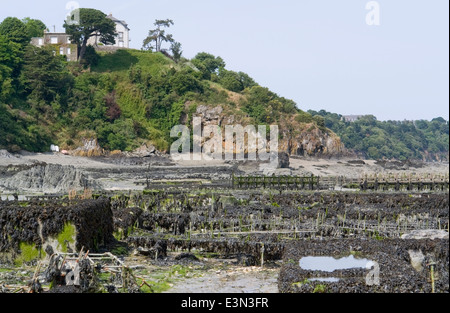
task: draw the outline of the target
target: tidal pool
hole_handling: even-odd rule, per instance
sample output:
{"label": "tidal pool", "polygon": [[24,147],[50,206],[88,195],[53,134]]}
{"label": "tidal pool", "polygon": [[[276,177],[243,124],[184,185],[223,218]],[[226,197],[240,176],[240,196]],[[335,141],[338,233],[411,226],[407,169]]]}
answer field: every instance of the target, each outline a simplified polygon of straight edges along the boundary
{"label": "tidal pool", "polygon": [[320,277],[316,278],[310,278],[307,280],[311,281],[326,282],[339,282],[340,279],[335,277]]}
{"label": "tidal pool", "polygon": [[356,258],[352,255],[337,259],[333,257],[325,256],[309,256],[301,258],[299,262],[300,267],[305,270],[332,272],[336,270],[340,270],[356,268],[364,268],[369,269],[373,266],[374,262],[368,259],[362,258]]}
{"label": "tidal pool", "polygon": [[[14,196],[15,195],[1,195],[0,197],[2,201],[13,201],[15,199]],[[27,196],[22,195],[18,195],[18,201],[25,201],[27,200]]]}

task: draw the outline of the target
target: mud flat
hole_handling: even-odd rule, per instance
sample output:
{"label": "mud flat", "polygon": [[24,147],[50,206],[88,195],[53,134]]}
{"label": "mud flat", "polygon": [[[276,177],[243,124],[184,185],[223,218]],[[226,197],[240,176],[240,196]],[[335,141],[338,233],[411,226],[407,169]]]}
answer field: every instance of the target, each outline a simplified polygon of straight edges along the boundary
{"label": "mud flat", "polygon": [[427,163],[416,161],[407,161],[403,162],[393,161],[357,160],[347,158],[335,159],[328,159],[292,157],[287,161],[287,167],[274,170],[267,171],[264,164],[257,162],[234,162],[220,160],[208,161],[173,161],[168,155],[153,155],[149,157],[126,157],[121,155],[106,157],[79,157],[57,153],[32,153],[24,152],[17,154],[13,154],[3,151],[0,155],[0,191],[3,195],[17,193],[25,195],[34,194],[57,193],[68,193],[70,189],[78,189],[89,188],[94,190],[129,191],[137,190],[142,191],[145,187],[146,180],[157,181],[196,180],[207,181],[221,181],[230,178],[233,173],[237,175],[260,175],[265,174],[307,176],[313,175],[333,179],[339,177],[345,177],[349,179],[357,179],[364,175],[378,174],[383,175],[437,175],[449,172],[449,163]]}
{"label": "mud flat", "polygon": [[[261,164],[242,162],[175,162],[163,156],[144,158],[84,158],[50,154],[3,155],[0,159],[0,192],[18,200],[0,202],[0,252],[3,262],[22,266],[19,270],[32,277],[38,262],[43,262],[43,268],[34,281],[49,285],[44,269],[53,266],[46,256],[58,253],[100,250],[116,261],[115,268],[128,268],[135,273],[137,283],[123,282],[124,274],[106,270],[112,266],[97,261],[87,262],[90,277],[102,284],[91,290],[98,292],[220,292],[269,292],[296,293],[327,292],[339,293],[358,292],[371,293],[394,292],[448,292],[448,261],[449,197],[448,190],[397,191],[321,190],[235,189],[220,184],[233,175],[259,175],[265,173]],[[413,175],[448,173],[448,163],[380,162],[345,159],[319,159],[291,158],[289,167],[275,170],[274,175],[317,175],[323,177],[344,176],[356,179],[365,173],[387,173]],[[303,264],[309,257],[316,266],[322,261],[337,263],[351,261],[358,265],[330,270]],[[14,269],[0,274],[0,290],[15,290],[4,286],[19,276]],[[81,192],[89,189],[88,200],[74,199],[71,189]],[[55,290],[77,290],[62,283]],[[26,197],[37,193],[40,197]],[[30,263],[28,270],[21,269]]]}
{"label": "mud flat", "polygon": [[[144,291],[137,286],[150,286],[146,292],[185,292],[190,285],[198,292],[280,292],[285,293],[338,292],[448,292],[448,247],[449,207],[448,192],[422,193],[376,193],[313,191],[289,192],[222,190],[209,191],[192,189],[188,192],[181,190],[155,190],[145,193],[114,195],[108,198],[75,202],[58,200],[27,203],[20,201],[2,202],[2,248],[11,257],[11,247],[17,252],[8,260],[25,259],[24,251],[31,251],[36,260],[42,259],[41,249],[48,254],[66,248],[76,253],[84,246],[95,251],[100,242],[109,239],[114,242],[109,249],[123,258],[123,262],[139,260],[134,269],[142,281],[124,292]],[[329,271],[301,267],[304,257],[326,257],[337,260],[353,257],[359,266]],[[61,236],[70,220],[77,230],[64,240],[50,239]],[[193,263],[198,275],[170,280],[191,268]],[[375,269],[378,280],[368,283],[367,276]],[[104,290],[120,290],[123,282],[114,287],[105,282]],[[109,268],[100,264],[93,267],[101,269]],[[163,272],[162,276],[156,277],[153,272]],[[91,266],[89,274],[96,273]],[[99,278],[106,273],[98,272]]]}
{"label": "mud flat", "polygon": [[167,293],[248,293],[278,293],[277,279],[279,269],[266,269],[259,267],[237,267],[226,270],[213,269],[205,273],[199,277],[185,279],[178,284],[165,292]]}
{"label": "mud flat", "polygon": [[[221,260],[232,260],[236,267],[228,270],[228,279],[210,271],[201,279],[192,278],[186,281],[197,287],[196,291],[249,290],[235,285],[240,266],[272,269],[282,262],[277,282],[277,289],[283,293],[294,293],[331,292],[335,293],[362,292],[366,293],[395,292],[448,292],[448,193],[435,193],[431,194],[312,192],[290,193],[275,195],[257,193],[244,195],[237,192],[232,196],[222,194],[191,196],[165,193],[153,194],[152,204],[139,213],[133,212],[134,219],[129,221],[138,227],[139,231],[128,233],[126,241],[131,248],[153,260],[171,260],[171,253],[193,253],[201,257],[213,255]],[[358,266],[329,271],[301,269],[300,261],[303,257],[328,257],[335,261],[351,257],[360,262]],[[248,278],[249,287],[257,285],[263,278],[248,270],[254,281]],[[366,278],[376,267],[378,277],[376,282],[368,283]],[[173,288],[173,292],[180,292],[189,289],[181,283]],[[433,286],[431,282],[431,264],[433,264]],[[270,290],[274,290],[272,275],[268,282],[272,283]]]}

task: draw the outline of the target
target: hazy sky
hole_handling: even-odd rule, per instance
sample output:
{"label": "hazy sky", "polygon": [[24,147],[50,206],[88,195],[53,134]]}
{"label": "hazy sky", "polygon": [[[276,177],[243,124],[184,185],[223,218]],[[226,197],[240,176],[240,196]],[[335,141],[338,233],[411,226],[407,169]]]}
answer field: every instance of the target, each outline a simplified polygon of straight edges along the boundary
{"label": "hazy sky", "polygon": [[[246,72],[260,84],[285,97],[294,100],[302,110],[322,110],[342,114],[373,114],[380,120],[405,120],[430,119],[441,116],[449,120],[449,0],[379,0],[380,14],[380,25],[369,26],[366,21],[367,14],[376,12],[365,8],[368,0],[169,0],[148,1],[140,0],[106,0],[96,1],[78,0],[79,7],[95,8],[126,21],[131,29],[131,47],[140,49],[143,40],[156,19],[172,19],[176,23],[170,30],[176,40],[182,43],[185,57],[192,58],[199,52],[208,52],[222,57],[227,62],[227,69]],[[0,0],[0,21],[9,16],[38,18],[52,30],[63,31],[62,25],[68,10],[66,0],[12,1]]]}

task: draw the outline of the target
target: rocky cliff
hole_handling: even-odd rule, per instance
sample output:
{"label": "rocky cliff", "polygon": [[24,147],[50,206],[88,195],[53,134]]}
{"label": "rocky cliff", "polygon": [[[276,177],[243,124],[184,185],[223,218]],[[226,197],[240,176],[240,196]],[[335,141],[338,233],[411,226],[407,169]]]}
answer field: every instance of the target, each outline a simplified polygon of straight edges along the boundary
{"label": "rocky cliff", "polygon": [[[349,154],[338,136],[330,130],[313,123],[300,123],[291,117],[286,116],[286,118],[281,119],[278,124],[279,132],[279,137],[278,148],[279,152],[285,152],[290,155],[323,157],[342,156]],[[226,125],[241,125],[245,128],[248,125],[252,125],[251,121],[248,117],[241,114],[226,110],[221,106],[210,107],[203,105],[197,107],[195,117],[201,118],[203,129],[210,126],[220,126],[223,134]],[[248,138],[246,135],[245,142],[241,141],[236,142],[237,152],[243,151],[247,153],[258,149],[252,144],[248,145]],[[210,139],[209,134],[203,134],[205,142]],[[255,130],[257,133],[257,125],[255,125]],[[225,149],[225,144],[223,141],[223,146]],[[256,137],[258,135],[253,133]]]}
{"label": "rocky cliff", "polygon": [[349,153],[345,148],[339,137],[331,131],[326,131],[314,124],[305,124],[303,125],[298,125],[301,127],[295,131],[290,131],[287,129],[283,129],[283,138],[280,142],[280,150],[286,152],[290,155],[303,156],[327,157],[348,155]]}

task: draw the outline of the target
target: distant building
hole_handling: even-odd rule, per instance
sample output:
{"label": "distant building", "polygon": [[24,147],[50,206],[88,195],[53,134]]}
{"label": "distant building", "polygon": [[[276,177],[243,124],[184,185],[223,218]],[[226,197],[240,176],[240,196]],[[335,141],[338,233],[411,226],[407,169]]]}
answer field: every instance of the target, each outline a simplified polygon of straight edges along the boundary
{"label": "distant building", "polygon": [[55,55],[62,55],[66,56],[68,61],[77,61],[78,55],[77,45],[71,43],[70,35],[63,33],[56,33],[44,32],[44,37],[33,37],[31,40],[31,44],[38,47],[46,46],[50,46],[54,47],[54,51]]}
{"label": "distant building", "polygon": [[363,117],[365,116],[363,115],[344,115],[346,116],[342,116],[342,120],[346,122],[354,122]]}
{"label": "distant building", "polygon": [[[31,40],[31,44],[38,47],[47,46],[53,46],[55,55],[62,55],[66,56],[68,61],[78,61],[78,50],[77,45],[71,43],[71,36],[65,33],[56,33],[44,32],[44,37],[33,37]],[[129,48],[130,38],[128,24],[124,21],[117,19],[110,14],[106,17],[115,22],[117,35],[116,37],[116,45],[103,45],[100,41],[100,35],[95,35],[88,39],[88,45],[93,45],[97,50],[102,50],[102,47],[107,48],[104,50],[123,48]]]}
{"label": "distant building", "polygon": [[95,47],[102,46],[102,45],[110,47],[125,48],[129,48],[130,36],[129,32],[130,32],[128,25],[125,21],[117,19],[110,14],[106,17],[110,19],[115,23],[116,27],[116,31],[117,35],[115,39],[116,43],[113,45],[105,45],[99,42],[101,37],[100,35],[95,35],[88,39],[88,45],[91,45]]}

